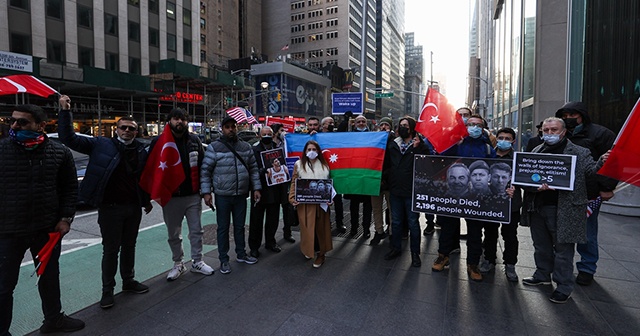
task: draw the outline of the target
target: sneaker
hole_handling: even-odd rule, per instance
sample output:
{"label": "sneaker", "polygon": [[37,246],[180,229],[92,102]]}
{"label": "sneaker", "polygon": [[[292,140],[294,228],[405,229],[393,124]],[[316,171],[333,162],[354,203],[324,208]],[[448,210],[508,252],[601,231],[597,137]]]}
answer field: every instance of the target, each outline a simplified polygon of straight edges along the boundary
{"label": "sneaker", "polygon": [[552,282],[548,281],[539,280],[532,276],[533,277],[528,277],[523,279],[522,282],[525,285],[533,286],[542,285],[550,285],[551,283]]}
{"label": "sneaker", "polygon": [[373,240],[372,238],[369,244],[373,246],[378,245],[381,241],[387,237],[387,235],[384,231],[382,234],[376,232],[374,235]]}
{"label": "sneaker", "polygon": [[552,302],[559,304],[563,304],[567,302],[570,297],[570,295],[567,295],[560,292],[556,290],[556,291],[553,292],[549,299]]}
{"label": "sneaker", "polygon": [[110,308],[114,306],[114,297],[113,290],[108,290],[110,291],[103,291],[102,296],[100,302],[100,306],[102,309],[106,309]]}
{"label": "sneaker", "polygon": [[246,255],[242,257],[237,257],[237,262],[242,263],[253,264],[257,263],[258,259],[249,255]]}
{"label": "sneaker", "polygon": [[495,265],[487,260],[484,260],[484,258],[481,262],[479,267],[478,268],[481,273],[487,273],[491,271],[491,270],[495,268]]}
{"label": "sneaker", "polygon": [[54,321],[44,321],[42,326],[40,328],[40,333],[47,333],[68,332],[72,332],[80,330],[85,327],[85,323],[78,319],[72,318],[68,316],[63,313],[61,313],[59,317]]}
{"label": "sneaker", "polygon": [[449,267],[449,257],[444,255],[445,254],[438,254],[438,256],[435,260],[432,266],[432,271],[436,272],[440,272]]}
{"label": "sneaker", "polygon": [[473,264],[468,264],[467,266],[467,270],[469,277],[469,279],[478,282],[482,281],[483,279],[482,275],[479,270],[477,265]]}
{"label": "sneaker", "polygon": [[149,291],[149,287],[137,281],[133,280],[124,285],[123,283],[122,290],[124,291],[131,292],[139,294],[141,294],[145,293]]}
{"label": "sneaker", "polygon": [[214,273],[214,269],[205,263],[204,261],[200,260],[200,261],[192,263],[191,272],[204,274],[205,275],[211,275]]}
{"label": "sneaker", "polygon": [[461,251],[459,247],[454,249],[449,253],[452,254],[460,254]]}
{"label": "sneaker", "polygon": [[412,252],[411,255],[412,260],[411,265],[413,267],[421,267],[421,260],[420,255],[421,254]]}
{"label": "sneaker", "polygon": [[428,224],[426,228],[423,231],[423,235],[426,236],[433,234],[435,232],[435,228],[433,224]]}
{"label": "sneaker", "polygon": [[578,284],[582,286],[589,286],[593,281],[593,274],[588,273],[580,271],[575,280],[575,282]]}
{"label": "sneaker", "polygon": [[325,260],[325,255],[323,254],[318,254],[315,261],[314,260],[313,267],[315,268],[319,268],[324,264]]}
{"label": "sneaker", "polygon": [[187,270],[182,261],[177,263],[175,263],[171,270],[168,272],[167,277],[167,281],[171,281],[175,280],[183,274]]}
{"label": "sneaker", "polygon": [[230,266],[228,262],[222,262],[220,266],[220,273],[225,274],[227,274],[231,272],[231,270]]}
{"label": "sneaker", "polygon": [[513,282],[518,282],[519,279],[515,269],[515,265],[511,264],[506,264],[505,267],[505,274],[507,278],[508,281]]}
{"label": "sneaker", "polygon": [[260,257],[260,253],[259,250],[251,250],[249,254],[251,256],[255,258],[259,258]]}

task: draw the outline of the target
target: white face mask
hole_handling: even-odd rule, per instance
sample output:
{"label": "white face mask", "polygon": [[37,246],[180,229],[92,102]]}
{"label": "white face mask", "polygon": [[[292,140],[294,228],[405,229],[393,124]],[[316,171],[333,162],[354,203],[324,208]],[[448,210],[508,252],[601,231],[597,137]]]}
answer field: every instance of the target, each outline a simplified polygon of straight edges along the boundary
{"label": "white face mask", "polygon": [[318,154],[316,151],[310,151],[306,153],[307,158],[311,159],[312,160],[317,158]]}
{"label": "white face mask", "polygon": [[117,136],[117,139],[121,142],[126,145],[130,145],[133,141],[135,139],[125,140],[123,139],[119,136]]}

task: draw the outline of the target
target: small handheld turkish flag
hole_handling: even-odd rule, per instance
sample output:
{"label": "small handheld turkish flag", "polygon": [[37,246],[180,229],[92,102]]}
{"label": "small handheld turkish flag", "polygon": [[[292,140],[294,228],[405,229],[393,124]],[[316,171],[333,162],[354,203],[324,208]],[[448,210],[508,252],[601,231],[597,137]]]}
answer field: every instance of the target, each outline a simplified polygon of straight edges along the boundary
{"label": "small handheld turkish flag", "polygon": [[172,195],[178,188],[186,178],[180,154],[169,125],[168,123],[164,128],[163,132],[159,137],[148,159],[140,181],[140,185],[143,190],[150,194],[151,198],[163,206],[168,203]]}
{"label": "small handheld turkish flag", "polygon": [[38,263],[35,272],[39,277],[43,274],[50,259],[53,251],[58,242],[61,238],[60,232],[53,232],[49,234],[49,240],[38,253],[35,259]]}
{"label": "small handheld turkish flag", "polygon": [[445,96],[436,90],[429,88],[416,126],[416,131],[424,135],[434,147],[437,152],[441,153],[455,144],[468,135],[467,130],[462,118],[448,102]]}

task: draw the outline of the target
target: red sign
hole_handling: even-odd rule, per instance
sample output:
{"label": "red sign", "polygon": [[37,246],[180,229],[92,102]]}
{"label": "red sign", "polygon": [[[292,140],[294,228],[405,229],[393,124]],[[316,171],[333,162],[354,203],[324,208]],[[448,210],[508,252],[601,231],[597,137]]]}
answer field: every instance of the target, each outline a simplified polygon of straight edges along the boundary
{"label": "red sign", "polygon": [[295,129],[295,121],[291,119],[286,119],[271,117],[267,117],[266,125],[269,126],[278,123],[282,124],[284,129],[288,132],[290,133],[294,133]]}
{"label": "red sign", "polygon": [[[161,96],[157,99],[164,101],[174,101],[192,103],[197,103],[202,101],[203,99],[203,95],[199,94],[181,92],[177,92],[174,94],[172,94],[164,96]],[[157,90],[157,89],[153,91],[160,92],[162,91]]]}

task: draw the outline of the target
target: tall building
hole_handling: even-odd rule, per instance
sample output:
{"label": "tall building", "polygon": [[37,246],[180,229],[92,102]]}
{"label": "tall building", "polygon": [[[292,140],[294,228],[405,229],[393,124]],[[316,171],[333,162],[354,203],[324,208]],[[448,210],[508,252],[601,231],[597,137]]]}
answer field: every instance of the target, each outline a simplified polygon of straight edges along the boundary
{"label": "tall building", "polygon": [[[375,50],[376,28],[375,0],[293,0],[285,7],[280,0],[264,0],[262,4],[263,18],[263,52],[272,60],[294,63],[319,70],[328,65],[335,64],[353,74],[353,85],[347,90],[357,92],[365,92],[365,108],[367,113],[375,113],[375,101],[373,96],[375,85],[376,54]],[[363,38],[365,43],[365,53],[361,53]],[[365,13],[363,17],[363,7],[366,8]],[[363,18],[366,21],[363,28]]]}
{"label": "tall building", "polygon": [[376,98],[376,118],[387,116],[391,116],[396,118],[406,114],[404,110],[404,98],[405,94],[403,91],[405,84],[405,56],[404,49],[405,45],[404,36],[404,0],[376,0],[376,42],[375,49],[377,62],[376,67],[376,91],[383,92],[389,90],[394,93],[393,97]]}
{"label": "tall building", "polygon": [[405,77],[404,75],[405,83],[404,90],[407,91],[405,98],[405,105],[403,113],[409,115],[416,116],[419,114],[424,98],[423,94],[425,89],[424,82],[424,75],[425,71],[424,64],[423,46],[419,45],[415,45],[414,32],[405,33]]}

